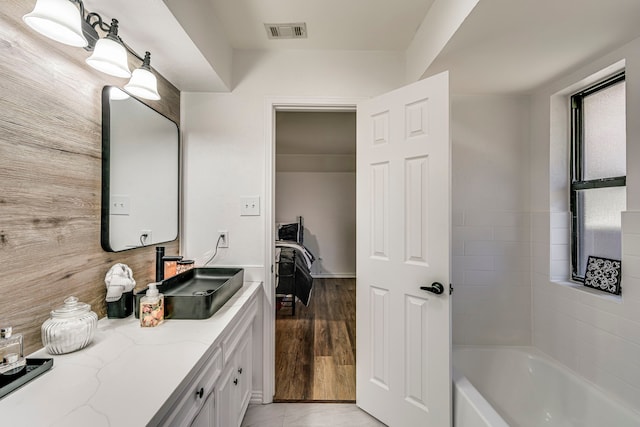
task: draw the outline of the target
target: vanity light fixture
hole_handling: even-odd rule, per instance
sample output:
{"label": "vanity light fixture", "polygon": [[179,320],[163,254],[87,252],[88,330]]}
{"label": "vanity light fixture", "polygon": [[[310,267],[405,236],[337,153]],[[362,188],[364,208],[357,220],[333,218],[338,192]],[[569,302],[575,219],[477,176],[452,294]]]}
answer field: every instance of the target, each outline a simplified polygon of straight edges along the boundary
{"label": "vanity light fixture", "polygon": [[98,40],[95,45],[92,55],[86,59],[87,64],[96,69],[107,74],[117,77],[128,78],[132,76],[128,66],[127,50],[121,41],[118,36],[118,21],[114,18],[109,27],[107,36]]}
{"label": "vanity light fixture", "polygon": [[146,51],[143,63],[141,67],[133,71],[132,77],[129,82],[124,88],[126,91],[136,96],[151,100],[159,100],[160,96],[157,91],[157,80],[155,75],[151,72],[150,65],[150,52]]}
{"label": "vanity light fixture", "polygon": [[[131,79],[124,89],[138,97],[151,100],[159,100],[160,96],[157,90],[157,79],[151,71],[149,52],[142,58],[121,39],[118,34],[118,23],[117,19],[112,19],[111,24],[105,23],[99,14],[86,12],[83,0],[37,0],[34,10],[23,17],[24,22],[34,30],[56,41],[73,46],[80,47],[92,52],[91,56],[86,59],[87,64],[100,71],[113,76]],[[141,67],[132,74],[129,68],[127,51],[143,62]],[[106,33],[105,37],[99,38],[97,28]]]}

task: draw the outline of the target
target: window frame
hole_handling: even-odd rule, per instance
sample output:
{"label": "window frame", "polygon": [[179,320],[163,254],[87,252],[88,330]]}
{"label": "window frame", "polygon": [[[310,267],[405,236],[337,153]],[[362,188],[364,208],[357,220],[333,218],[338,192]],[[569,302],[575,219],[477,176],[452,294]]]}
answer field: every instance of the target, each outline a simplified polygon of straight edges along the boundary
{"label": "window frame", "polygon": [[608,177],[584,180],[584,120],[583,99],[590,95],[625,81],[625,71],[623,70],[582,90],[570,96],[571,118],[571,132],[570,157],[571,161],[570,170],[570,199],[571,233],[570,251],[571,265],[571,279],[577,282],[584,283],[584,275],[577,271],[579,248],[579,220],[578,191],[583,190],[618,187],[626,186],[626,176]]}

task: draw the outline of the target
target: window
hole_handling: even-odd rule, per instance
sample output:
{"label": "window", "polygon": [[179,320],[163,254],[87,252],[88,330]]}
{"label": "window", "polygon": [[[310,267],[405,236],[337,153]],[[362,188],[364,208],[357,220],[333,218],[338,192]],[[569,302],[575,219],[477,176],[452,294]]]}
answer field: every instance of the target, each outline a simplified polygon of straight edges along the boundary
{"label": "window", "polygon": [[571,253],[572,279],[583,282],[588,255],[621,260],[621,212],[626,209],[626,143],[625,74],[621,72],[580,91],[571,97],[571,187],[570,191],[571,227]]}

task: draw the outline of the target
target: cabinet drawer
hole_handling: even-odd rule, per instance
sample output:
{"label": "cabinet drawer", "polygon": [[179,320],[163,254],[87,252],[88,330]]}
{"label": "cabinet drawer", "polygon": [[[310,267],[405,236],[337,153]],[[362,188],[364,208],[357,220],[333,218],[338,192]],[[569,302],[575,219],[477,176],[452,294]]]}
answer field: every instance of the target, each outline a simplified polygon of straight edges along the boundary
{"label": "cabinet drawer", "polygon": [[205,363],[196,377],[189,385],[182,398],[173,408],[170,414],[167,415],[161,424],[163,426],[189,426],[205,401],[212,391],[215,382],[220,375],[222,368],[221,348],[217,348],[212,356]]}

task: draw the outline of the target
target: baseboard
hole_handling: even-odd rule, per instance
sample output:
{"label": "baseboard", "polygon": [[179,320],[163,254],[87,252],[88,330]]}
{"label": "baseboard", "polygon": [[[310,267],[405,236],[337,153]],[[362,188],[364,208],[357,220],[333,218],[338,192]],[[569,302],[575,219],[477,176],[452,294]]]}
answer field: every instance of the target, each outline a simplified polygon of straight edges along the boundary
{"label": "baseboard", "polygon": [[263,399],[263,392],[261,391],[257,391],[253,390],[250,399],[249,404],[264,404]]}
{"label": "baseboard", "polygon": [[354,273],[327,273],[315,274],[311,273],[312,278],[356,278],[356,274]]}

